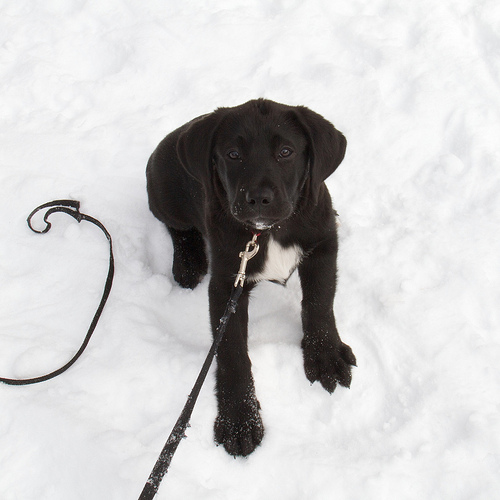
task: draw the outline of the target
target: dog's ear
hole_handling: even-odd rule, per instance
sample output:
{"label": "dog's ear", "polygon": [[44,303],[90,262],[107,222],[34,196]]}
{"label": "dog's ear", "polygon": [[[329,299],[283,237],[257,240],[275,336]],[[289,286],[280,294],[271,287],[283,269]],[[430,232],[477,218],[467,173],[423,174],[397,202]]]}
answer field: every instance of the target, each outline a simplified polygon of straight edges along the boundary
{"label": "dog's ear", "polygon": [[223,114],[220,108],[212,113],[197,118],[193,120],[188,124],[187,128],[180,133],[177,143],[177,154],[183,166],[189,175],[199,182],[206,184],[210,177],[210,173],[212,166],[212,155],[214,134],[221,119]]}
{"label": "dog's ear", "polygon": [[295,108],[297,116],[306,133],[309,145],[310,177],[309,181],[311,186],[312,196],[315,204],[317,203],[321,185],[325,179],[333,173],[343,160],[346,150],[347,142],[343,134],[339,131],[328,121],[320,115],[305,107],[300,106]]}

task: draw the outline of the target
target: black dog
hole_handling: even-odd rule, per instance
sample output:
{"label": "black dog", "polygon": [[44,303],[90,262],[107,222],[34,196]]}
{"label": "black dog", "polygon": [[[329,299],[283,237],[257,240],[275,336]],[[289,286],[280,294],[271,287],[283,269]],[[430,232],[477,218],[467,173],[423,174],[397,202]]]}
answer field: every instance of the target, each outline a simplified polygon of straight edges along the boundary
{"label": "black dog", "polygon": [[248,264],[246,281],[236,314],[232,317],[218,351],[216,379],[218,414],[215,424],[215,439],[232,455],[248,455],[261,443],[264,431],[255,391],[247,345],[248,301],[250,291],[259,280],[270,280],[284,283],[298,266],[302,289],[303,356],[306,376],[312,382],[319,381],[330,394],[338,384],[350,387],[352,366],[356,361],[350,347],[342,342],[337,331],[333,310],[336,279],[337,240],[335,213],[324,181],[344,159],[346,138],[324,118],[305,107],[291,107],[260,98],[232,108],[222,108],[193,120],[168,135],[152,154],[147,167],[147,181],[150,208],[154,215],[168,227],[174,246],[173,276],[182,287],[194,288],[208,271],[208,253],[211,264],[209,299],[212,330],[216,330],[230,294],[240,262],[239,255],[254,233],[261,233],[258,240],[260,251]]}

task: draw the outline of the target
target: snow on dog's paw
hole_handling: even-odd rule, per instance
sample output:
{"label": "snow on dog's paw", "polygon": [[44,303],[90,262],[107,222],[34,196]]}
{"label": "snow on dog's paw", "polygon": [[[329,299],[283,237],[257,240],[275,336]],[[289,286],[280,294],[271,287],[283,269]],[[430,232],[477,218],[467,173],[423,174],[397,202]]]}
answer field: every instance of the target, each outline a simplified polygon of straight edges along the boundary
{"label": "snow on dog's paw", "polygon": [[260,406],[257,400],[255,399],[251,401],[244,401],[237,405],[220,411],[216,419],[214,428],[215,434],[215,440],[218,444],[222,444],[227,452],[234,457],[239,456],[246,456],[253,452],[257,446],[261,443],[264,435],[264,428],[259,410]]}
{"label": "snow on dog's paw", "polygon": [[311,383],[319,381],[326,390],[331,393],[335,390],[337,383],[345,387],[350,387],[351,381],[351,366],[356,366],[356,359],[350,347],[342,342],[336,346],[331,340],[305,337],[302,343],[304,361],[304,365],[306,376]]}

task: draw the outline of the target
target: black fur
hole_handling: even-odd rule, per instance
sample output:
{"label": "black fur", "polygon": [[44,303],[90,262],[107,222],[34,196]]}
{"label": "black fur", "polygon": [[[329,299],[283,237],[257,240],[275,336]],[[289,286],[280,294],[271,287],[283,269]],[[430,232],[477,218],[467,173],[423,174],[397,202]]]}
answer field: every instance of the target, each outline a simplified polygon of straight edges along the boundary
{"label": "black fur", "polygon": [[265,266],[270,238],[286,249],[296,244],[303,256],[298,268],[303,293],[302,308],[303,337],[302,344],[306,377],[312,382],[319,381],[330,394],[338,384],[349,387],[351,380],[351,366],[357,363],[350,347],[342,342],[337,331],[333,310],[336,280],[337,239],[335,217],[330,196],[324,182],[343,160],[346,144],[345,137],[321,116],[304,107],[294,107],[260,99],[232,108],[222,108],[191,121],[168,135],[152,154],[147,167],[147,181],[150,209],[168,228],[174,244],[173,275],[182,287],[194,288],[207,272],[209,255],[211,276],[209,287],[210,318],[214,332],[223,313],[240,264],[238,254],[256,231],[263,231],[259,238],[260,252],[248,263],[246,284],[235,315],[231,319],[217,355],[216,391],[218,402],[218,414],[215,424],[215,439],[232,455],[248,455],[261,443],[264,432],[259,403],[256,397],[247,346],[248,305],[249,293],[256,283],[252,280]]}

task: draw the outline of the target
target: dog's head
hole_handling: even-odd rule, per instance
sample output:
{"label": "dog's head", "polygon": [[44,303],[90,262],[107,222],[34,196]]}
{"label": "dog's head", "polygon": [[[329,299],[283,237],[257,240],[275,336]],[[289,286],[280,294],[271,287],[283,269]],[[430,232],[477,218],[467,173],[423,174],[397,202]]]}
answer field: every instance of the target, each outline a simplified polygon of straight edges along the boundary
{"label": "dog's head", "polygon": [[287,106],[267,100],[259,99],[231,108],[221,108],[192,122],[178,138],[177,151],[183,165],[189,174],[206,187],[211,186],[233,217],[241,223],[260,230],[268,228],[290,217],[297,208],[301,198],[316,205],[323,181],[338,167],[344,157],[346,145],[345,137],[327,120],[307,108]]}

